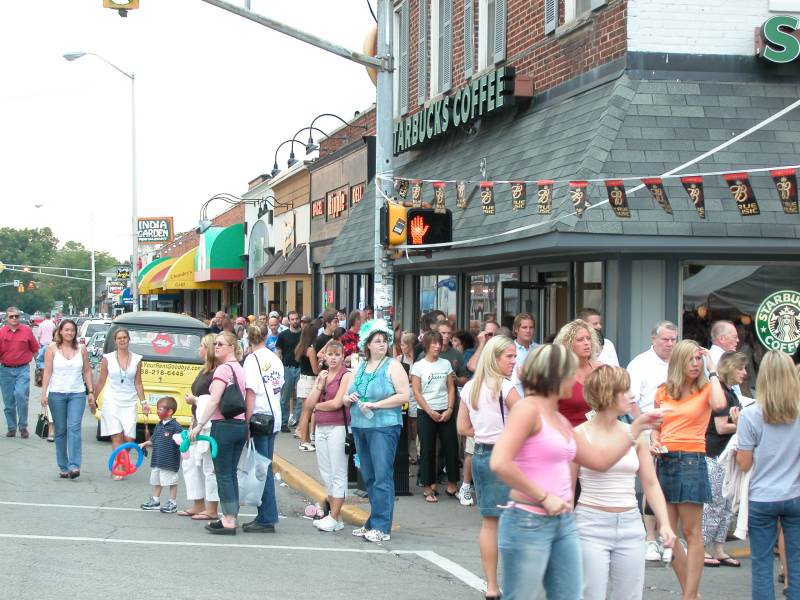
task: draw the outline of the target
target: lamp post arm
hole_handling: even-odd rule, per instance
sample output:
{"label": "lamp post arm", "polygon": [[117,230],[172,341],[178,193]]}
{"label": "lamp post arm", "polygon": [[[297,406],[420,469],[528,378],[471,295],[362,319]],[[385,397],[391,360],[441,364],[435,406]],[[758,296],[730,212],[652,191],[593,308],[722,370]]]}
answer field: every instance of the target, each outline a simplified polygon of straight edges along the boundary
{"label": "lamp post arm", "polygon": [[342,118],[335,114],[329,113],[325,113],[318,115],[313,119],[311,123],[311,127],[313,127],[318,118],[325,117],[333,117],[337,119],[341,122],[347,127],[351,127],[364,129],[365,130],[369,128],[365,125],[351,124],[346,121]]}

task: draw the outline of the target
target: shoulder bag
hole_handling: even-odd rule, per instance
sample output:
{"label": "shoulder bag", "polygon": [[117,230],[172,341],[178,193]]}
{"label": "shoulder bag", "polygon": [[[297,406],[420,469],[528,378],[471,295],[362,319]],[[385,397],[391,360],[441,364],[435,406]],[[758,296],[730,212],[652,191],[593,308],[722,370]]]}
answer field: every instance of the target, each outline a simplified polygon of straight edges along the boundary
{"label": "shoulder bag", "polygon": [[274,414],[268,390],[262,374],[260,363],[255,352],[252,355],[257,364],[259,374],[268,402],[270,410],[270,414],[259,413],[255,413],[251,415],[249,424],[251,435],[257,437],[274,435]]}
{"label": "shoulder bag", "polygon": [[219,411],[225,419],[231,419],[246,411],[245,399],[238,384],[238,380],[235,371],[229,366],[233,377],[233,381],[227,385],[222,395],[219,406]]}

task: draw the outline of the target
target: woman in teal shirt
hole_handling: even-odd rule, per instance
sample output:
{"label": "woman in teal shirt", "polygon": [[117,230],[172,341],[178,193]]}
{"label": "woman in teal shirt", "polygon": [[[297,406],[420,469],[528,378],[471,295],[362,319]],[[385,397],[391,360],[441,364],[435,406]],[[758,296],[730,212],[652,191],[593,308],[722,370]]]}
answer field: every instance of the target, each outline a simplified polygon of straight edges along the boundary
{"label": "woman in teal shirt", "polygon": [[408,378],[401,364],[387,355],[393,341],[393,334],[387,323],[381,319],[374,319],[363,324],[360,331],[358,347],[364,352],[366,360],[358,367],[345,400],[351,402],[351,426],[360,463],[361,475],[366,487],[371,509],[370,517],[363,527],[353,530],[353,535],[377,543],[390,540],[395,492],[393,473],[394,460],[402,425],[401,406],[409,401]]}

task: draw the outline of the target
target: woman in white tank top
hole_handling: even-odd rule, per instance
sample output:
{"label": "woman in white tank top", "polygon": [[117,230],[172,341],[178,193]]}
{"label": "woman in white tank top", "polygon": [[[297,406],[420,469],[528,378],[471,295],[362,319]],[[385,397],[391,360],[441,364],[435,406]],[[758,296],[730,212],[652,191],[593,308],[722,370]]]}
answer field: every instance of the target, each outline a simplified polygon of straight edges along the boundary
{"label": "woman in white tank top", "polygon": [[86,349],[77,343],[77,327],[74,321],[67,319],[61,321],[45,353],[45,366],[43,374],[41,406],[45,409],[49,408],[52,415],[57,462],[61,478],[75,478],[80,475],[81,459],[81,424],[88,392],[89,405],[94,405],[94,400],[91,370]]}
{"label": "woman in white tank top", "polygon": [[582,487],[575,513],[581,545],[584,576],[583,600],[605,600],[607,596],[616,600],[639,600],[643,597],[645,566],[645,532],[635,496],[635,477],[639,474],[646,497],[661,526],[660,533],[665,547],[673,547],[676,537],[669,524],[665,499],[657,479],[648,445],[641,435],[638,440],[632,437],[629,426],[617,419],[629,412],[631,401],[629,394],[630,380],[627,370],[617,367],[601,366],[589,375],[584,384],[584,398],[595,413],[591,419],[575,428],[576,435],[582,435],[589,443],[602,443],[605,438],[619,436],[620,430],[625,430],[631,438],[632,446],[628,453],[605,473],[572,465]]}

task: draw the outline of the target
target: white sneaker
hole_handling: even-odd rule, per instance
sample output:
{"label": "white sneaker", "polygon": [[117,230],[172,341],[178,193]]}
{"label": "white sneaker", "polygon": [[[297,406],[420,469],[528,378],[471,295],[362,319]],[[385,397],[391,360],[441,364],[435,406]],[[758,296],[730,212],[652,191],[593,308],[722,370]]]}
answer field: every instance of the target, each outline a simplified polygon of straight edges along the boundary
{"label": "white sneaker", "polygon": [[312,520],[312,525],[317,528],[322,524],[326,522],[331,518],[330,515],[326,515],[326,516]]}
{"label": "white sneaker", "polygon": [[470,506],[474,505],[474,501],[472,493],[472,485],[462,485],[457,495],[462,506]]}
{"label": "white sneaker", "polygon": [[645,561],[657,561],[662,560],[662,555],[660,551],[659,545],[657,541],[648,541],[646,546]]}
{"label": "white sneaker", "polygon": [[672,548],[664,548],[663,551],[661,561],[668,564],[671,563],[673,556],[673,552]]}
{"label": "white sneaker", "polygon": [[307,442],[299,445],[299,450],[303,452],[314,452],[315,450],[315,445],[311,442]]}
{"label": "white sneaker", "polygon": [[360,528],[352,530],[352,535],[356,537],[365,537],[365,536],[368,531],[365,527],[360,527]]}
{"label": "white sneaker", "polygon": [[344,528],[344,524],[342,521],[338,521],[329,516],[316,527],[321,531],[330,532],[335,532],[340,530]]}
{"label": "white sneaker", "polygon": [[390,535],[382,532],[376,529],[368,531],[364,534],[364,539],[371,542],[375,543],[379,543],[390,540]]}

